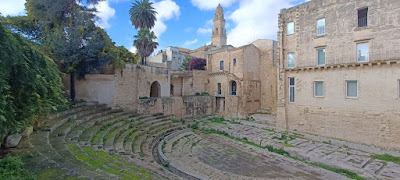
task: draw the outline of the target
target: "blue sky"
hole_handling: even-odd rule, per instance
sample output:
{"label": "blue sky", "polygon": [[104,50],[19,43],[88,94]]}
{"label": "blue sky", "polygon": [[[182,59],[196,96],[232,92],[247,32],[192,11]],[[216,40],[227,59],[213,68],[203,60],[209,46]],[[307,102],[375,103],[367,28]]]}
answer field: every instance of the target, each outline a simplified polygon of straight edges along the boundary
{"label": "blue sky", "polygon": [[[156,25],[153,30],[158,37],[159,46],[158,50],[164,49],[168,46],[177,46],[192,49],[208,44],[211,40],[212,19],[213,19],[216,6],[220,3],[224,7],[226,22],[226,26],[228,37],[228,43],[238,47],[252,42],[257,39],[276,39],[278,16],[280,9],[290,7],[304,2],[306,0],[153,0],[156,9],[158,13]],[[122,45],[133,51],[133,37],[137,32],[131,24],[128,12],[134,0],[106,0],[96,6],[100,19],[97,24],[105,29],[113,41],[118,45]],[[19,15],[24,14],[24,6],[25,0],[0,0],[0,12],[4,15]]]}

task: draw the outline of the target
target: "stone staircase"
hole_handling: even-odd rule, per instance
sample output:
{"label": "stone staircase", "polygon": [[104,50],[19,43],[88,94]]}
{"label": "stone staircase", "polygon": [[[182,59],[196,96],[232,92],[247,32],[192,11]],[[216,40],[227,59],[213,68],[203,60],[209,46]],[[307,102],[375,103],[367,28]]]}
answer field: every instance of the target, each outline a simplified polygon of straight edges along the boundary
{"label": "stone staircase", "polygon": [[143,115],[132,112],[120,110],[114,110],[105,106],[94,103],[79,103],[69,110],[49,115],[46,121],[40,126],[39,130],[33,132],[28,140],[29,150],[34,156],[27,161],[27,166],[31,170],[37,172],[42,179],[181,179],[158,163],[157,156],[153,156],[153,152],[162,138],[173,132],[187,128],[181,122],[175,123],[171,120],[171,116],[160,114],[153,114]]}

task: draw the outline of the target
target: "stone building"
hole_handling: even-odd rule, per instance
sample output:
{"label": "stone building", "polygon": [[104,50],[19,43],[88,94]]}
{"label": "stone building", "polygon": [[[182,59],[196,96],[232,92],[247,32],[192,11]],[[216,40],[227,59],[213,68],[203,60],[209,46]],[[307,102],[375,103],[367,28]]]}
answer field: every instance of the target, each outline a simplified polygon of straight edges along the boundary
{"label": "stone building", "polygon": [[192,57],[189,55],[189,50],[181,48],[168,46],[165,51],[161,50],[157,55],[150,57],[147,60],[147,64],[151,66],[167,68],[171,70],[180,70],[184,69],[182,65],[183,65],[184,60],[188,57]]}
{"label": "stone building", "polygon": [[400,149],[400,90],[400,1],[396,0],[313,0],[288,9],[282,9],[279,16],[278,49],[278,81],[277,126],[281,129],[304,132],[386,147]]}

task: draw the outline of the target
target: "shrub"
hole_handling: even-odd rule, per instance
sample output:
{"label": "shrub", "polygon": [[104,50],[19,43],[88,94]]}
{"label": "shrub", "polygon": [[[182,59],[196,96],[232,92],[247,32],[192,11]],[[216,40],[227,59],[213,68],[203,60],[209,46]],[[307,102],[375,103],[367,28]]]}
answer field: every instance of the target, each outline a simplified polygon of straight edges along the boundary
{"label": "shrub", "polygon": [[67,103],[63,96],[61,74],[57,66],[52,59],[45,55],[38,44],[32,42],[18,35],[13,33],[4,27],[0,22],[0,101],[0,139],[10,133],[21,132],[27,127],[31,125],[34,121],[39,119],[39,115],[53,110],[57,110],[57,106]]}
{"label": "shrub", "polygon": [[190,61],[189,70],[205,70],[206,62],[206,60],[201,58],[194,58]]}
{"label": "shrub", "polygon": [[19,156],[12,156],[8,155],[6,158],[2,159],[0,159],[0,179],[5,179],[3,180],[9,179],[28,180],[32,180],[36,179],[36,176],[25,169],[24,168],[24,164]]}

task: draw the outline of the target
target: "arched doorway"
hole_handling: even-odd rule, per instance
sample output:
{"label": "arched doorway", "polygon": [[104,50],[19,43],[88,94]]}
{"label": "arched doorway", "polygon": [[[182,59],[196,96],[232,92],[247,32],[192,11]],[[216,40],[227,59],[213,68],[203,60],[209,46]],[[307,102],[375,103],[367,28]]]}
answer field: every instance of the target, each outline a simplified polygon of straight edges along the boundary
{"label": "arched doorway", "polygon": [[151,86],[150,93],[150,97],[161,97],[161,87],[159,83],[160,82],[154,81]]}

